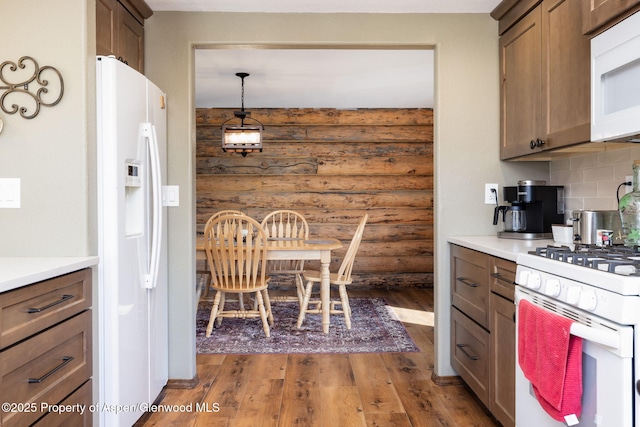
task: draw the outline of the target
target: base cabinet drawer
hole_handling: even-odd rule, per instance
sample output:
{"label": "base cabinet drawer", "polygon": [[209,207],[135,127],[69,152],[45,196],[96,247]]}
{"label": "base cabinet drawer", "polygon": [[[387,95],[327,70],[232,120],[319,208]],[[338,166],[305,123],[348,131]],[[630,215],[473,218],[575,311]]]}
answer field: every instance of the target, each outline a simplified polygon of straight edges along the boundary
{"label": "base cabinet drawer", "polygon": [[491,258],[491,283],[490,288],[492,293],[495,293],[513,301],[515,293],[516,264],[515,262],[493,257]]}
{"label": "base cabinet drawer", "polygon": [[2,426],[29,426],[47,412],[47,405],[56,405],[85,383],[92,376],[91,333],[91,311],[85,311],[80,314],[43,332],[6,349],[0,353],[0,401],[24,405],[28,410],[19,410],[0,413]]}
{"label": "base cabinet drawer", "polygon": [[456,308],[452,307],[451,317],[452,321],[451,361],[454,368],[484,404],[489,408],[489,402],[490,336],[488,332],[479,326]]}
{"label": "base cabinet drawer", "polygon": [[478,323],[487,329],[489,325],[489,303],[490,287],[489,278],[490,258],[488,255],[469,249],[456,246],[451,246],[451,288],[452,304]]}
{"label": "base cabinet drawer", "polygon": [[35,423],[34,426],[41,427],[87,427],[92,425],[92,419],[94,411],[91,410],[92,400],[92,381],[88,380],[83,385],[64,400],[53,410]]}
{"label": "base cabinet drawer", "polygon": [[0,299],[0,348],[4,348],[43,330],[89,308],[92,302],[91,289],[91,269],[85,269],[3,293]]}

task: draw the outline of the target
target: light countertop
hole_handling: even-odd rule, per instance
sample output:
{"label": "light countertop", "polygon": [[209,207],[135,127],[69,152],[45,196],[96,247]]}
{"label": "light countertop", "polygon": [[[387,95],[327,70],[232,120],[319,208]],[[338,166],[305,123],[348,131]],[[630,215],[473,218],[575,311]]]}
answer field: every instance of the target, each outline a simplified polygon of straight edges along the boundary
{"label": "light countertop", "polygon": [[85,268],[94,266],[98,264],[98,256],[90,256],[88,257],[0,257],[0,292],[4,292],[75,271]]}
{"label": "light countertop", "polygon": [[507,239],[499,238],[496,236],[452,236],[447,238],[447,242],[489,254],[501,258],[516,262],[517,253],[522,253],[530,251],[542,246],[553,245],[554,241],[549,239],[537,240],[529,240]]}

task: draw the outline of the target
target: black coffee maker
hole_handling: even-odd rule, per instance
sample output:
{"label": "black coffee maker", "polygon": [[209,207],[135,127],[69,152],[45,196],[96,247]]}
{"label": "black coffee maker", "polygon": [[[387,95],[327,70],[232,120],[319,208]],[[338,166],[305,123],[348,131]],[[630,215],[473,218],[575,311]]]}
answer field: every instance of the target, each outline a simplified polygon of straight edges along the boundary
{"label": "black coffee maker", "polygon": [[[564,224],[564,186],[547,186],[546,181],[524,180],[518,182],[517,186],[507,186],[503,188],[503,200],[511,205],[507,206],[497,206],[494,215],[494,225],[501,225],[503,229],[498,232],[498,237],[516,239],[543,239],[552,238],[552,224]],[[502,212],[502,224],[499,224],[499,216]]]}

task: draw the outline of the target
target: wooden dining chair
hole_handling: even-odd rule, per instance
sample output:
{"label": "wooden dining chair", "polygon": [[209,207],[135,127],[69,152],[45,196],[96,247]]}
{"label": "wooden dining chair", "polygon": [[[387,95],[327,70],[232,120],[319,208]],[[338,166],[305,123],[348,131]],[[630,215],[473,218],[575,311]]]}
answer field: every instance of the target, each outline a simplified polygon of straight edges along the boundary
{"label": "wooden dining chair", "polygon": [[[212,275],[212,288],[216,291],[206,332],[207,338],[211,335],[215,320],[219,326],[224,318],[261,318],[265,335],[270,337],[270,329],[269,325],[273,325],[273,319],[268,291],[268,283],[269,279],[266,274],[267,236],[260,224],[255,220],[245,215],[227,214],[213,219],[205,228],[205,250],[208,262]],[[240,294],[255,294],[256,305],[241,306],[236,310],[225,310],[226,294]]]}
{"label": "wooden dining chair", "polygon": [[207,221],[206,225],[205,223],[205,229],[209,222],[210,222],[220,216],[227,215],[238,215],[242,216],[243,215],[247,215],[243,212],[238,210],[221,210],[212,214]]}
{"label": "wooden dining chair", "polygon": [[[315,300],[311,301],[311,297],[313,290],[313,284],[321,284],[321,272],[314,270],[306,270],[302,276],[306,284],[297,324],[297,328],[301,327],[307,313],[320,314],[325,310],[329,310],[330,314],[344,314],[346,328],[351,330],[351,311],[346,286],[352,283],[352,271],[355,258],[357,252],[361,241],[366,223],[368,219],[368,214],[365,214],[361,219],[355,233],[354,234],[337,273],[330,273],[330,284],[338,286],[340,300],[332,300],[329,307],[322,307],[321,300]],[[310,303],[316,307],[309,308]],[[336,308],[340,305],[341,309]]]}
{"label": "wooden dining chair", "polygon": [[[205,284],[202,289],[201,299],[206,300],[212,300],[209,296],[210,289],[212,277],[211,276],[211,272],[209,269],[207,261],[205,257],[204,262],[205,268],[202,270],[197,270],[196,273],[206,277]],[[221,210],[212,214],[207,221],[205,225],[205,230],[210,222],[216,218],[220,216],[228,214],[239,215],[245,215],[244,213],[238,210]],[[199,258],[197,261],[201,261]]]}
{"label": "wooden dining chair", "polygon": [[[308,223],[302,214],[292,210],[277,210],[268,214],[263,220],[261,224],[266,233],[268,238],[295,239],[308,239],[309,233]],[[274,275],[278,274],[294,276],[297,297],[297,301],[301,304],[304,290],[304,285],[302,279],[302,274],[304,271],[304,260],[268,260],[267,275]],[[274,301],[288,301],[294,297],[275,297]]]}

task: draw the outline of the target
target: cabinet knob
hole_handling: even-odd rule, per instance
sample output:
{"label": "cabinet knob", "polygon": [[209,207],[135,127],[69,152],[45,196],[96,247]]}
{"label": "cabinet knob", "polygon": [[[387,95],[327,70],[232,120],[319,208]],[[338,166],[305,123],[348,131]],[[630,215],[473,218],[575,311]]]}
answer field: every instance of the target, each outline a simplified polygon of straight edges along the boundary
{"label": "cabinet knob", "polygon": [[540,147],[545,144],[545,141],[539,138],[537,138],[536,141],[536,146],[539,147]]}
{"label": "cabinet knob", "polygon": [[530,147],[531,149],[535,149],[536,147],[536,142],[535,140],[531,140],[530,143]]}

